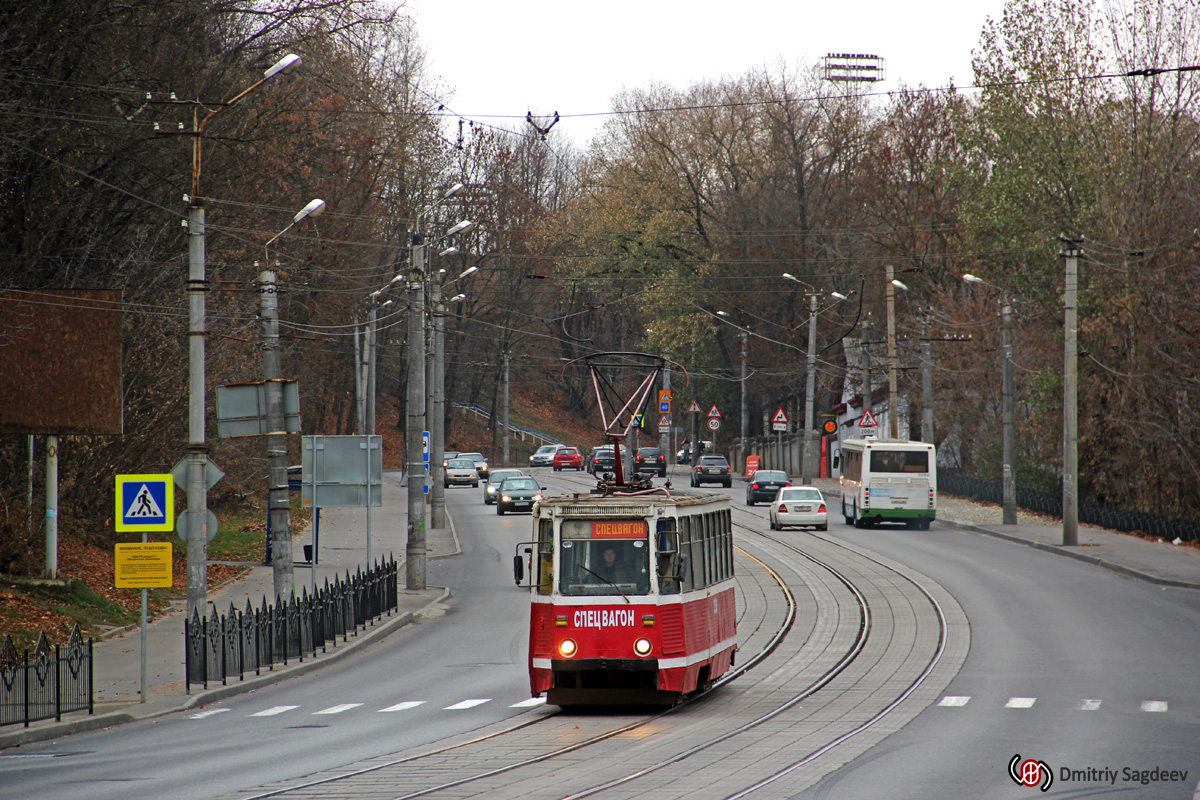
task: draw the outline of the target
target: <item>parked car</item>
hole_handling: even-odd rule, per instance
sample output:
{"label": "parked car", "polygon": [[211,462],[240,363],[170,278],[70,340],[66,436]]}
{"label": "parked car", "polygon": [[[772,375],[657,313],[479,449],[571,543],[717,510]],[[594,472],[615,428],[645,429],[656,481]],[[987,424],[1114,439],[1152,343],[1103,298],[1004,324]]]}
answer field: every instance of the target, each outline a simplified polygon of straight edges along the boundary
{"label": "parked car", "polygon": [[770,528],[777,531],[790,526],[810,526],[822,531],[827,531],[827,507],[821,492],[818,488],[811,486],[781,488],[770,510]]}
{"label": "parked car", "polygon": [[779,470],[757,470],[748,481],[746,492],[746,505],[753,506],[759,501],[772,502],[782,487],[791,485],[789,477],[785,471]]}
{"label": "parked car", "polygon": [[529,476],[507,477],[500,485],[496,502],[498,515],[503,515],[506,511],[525,510],[532,511],[533,503],[541,499],[542,489],[537,480]]}
{"label": "parked car", "polygon": [[701,456],[691,473],[691,487],[698,487],[705,483],[719,483],[728,489],[732,484],[732,474],[730,465],[724,456],[718,455],[714,456]]}
{"label": "parked car", "polygon": [[480,478],[474,461],[468,458],[454,458],[449,461],[445,469],[443,482],[444,488],[448,488],[452,485],[469,484],[474,487],[479,487]]}
{"label": "parked car", "polygon": [[658,447],[640,447],[635,456],[634,464],[636,472],[656,472],[661,477],[666,477],[667,471],[666,456]]}
{"label": "parked car", "polygon": [[511,468],[513,469],[499,469],[490,471],[488,478],[484,485],[484,501],[485,505],[494,504],[498,493],[499,487],[503,480],[510,477],[517,477],[525,474],[519,469]]}
{"label": "parked car", "polygon": [[535,453],[530,456],[529,461],[531,467],[547,466],[552,466],[554,455],[562,445],[554,444],[540,446]]}
{"label": "parked car", "polygon": [[563,469],[570,469],[581,470],[583,467],[583,458],[576,447],[560,447],[553,456],[552,467],[554,471],[560,471]]}
{"label": "parked car", "polygon": [[489,473],[489,467],[486,459],[481,453],[475,452],[465,452],[457,454],[459,458],[468,458],[475,462],[477,472],[481,478],[487,478]]}

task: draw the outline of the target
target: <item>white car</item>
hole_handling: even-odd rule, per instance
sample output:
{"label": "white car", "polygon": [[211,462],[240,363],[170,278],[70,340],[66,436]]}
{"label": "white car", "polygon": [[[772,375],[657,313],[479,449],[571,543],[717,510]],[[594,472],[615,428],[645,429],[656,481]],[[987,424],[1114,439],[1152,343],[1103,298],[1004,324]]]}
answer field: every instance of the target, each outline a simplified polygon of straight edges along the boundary
{"label": "white car", "polygon": [[789,526],[804,526],[813,527],[821,531],[827,530],[827,507],[822,494],[818,488],[812,486],[782,487],[770,507],[770,529],[779,530]]}
{"label": "white car", "polygon": [[474,487],[479,487],[480,477],[476,468],[476,463],[470,458],[456,458],[449,461],[444,471],[444,488],[448,488],[452,485],[468,484]]}
{"label": "white car", "polygon": [[540,446],[537,451],[529,457],[529,462],[531,467],[547,466],[552,466],[554,456],[562,445],[554,444]]}

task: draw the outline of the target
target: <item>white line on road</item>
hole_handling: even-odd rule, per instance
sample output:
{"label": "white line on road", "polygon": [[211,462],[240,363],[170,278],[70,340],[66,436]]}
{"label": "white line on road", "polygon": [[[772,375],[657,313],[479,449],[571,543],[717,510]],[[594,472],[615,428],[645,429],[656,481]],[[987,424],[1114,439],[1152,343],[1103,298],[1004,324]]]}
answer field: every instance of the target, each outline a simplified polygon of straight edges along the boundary
{"label": "white line on road", "polygon": [[443,710],[462,710],[467,709],[489,702],[491,699],[470,699],[444,708]]}
{"label": "white line on road", "polygon": [[1143,701],[1140,707],[1143,712],[1156,712],[1163,713],[1168,711],[1168,705],[1167,701]]}
{"label": "white line on road", "polygon": [[950,707],[963,707],[969,702],[970,698],[969,696],[945,696],[938,704],[939,706]]}
{"label": "white line on road", "polygon": [[313,713],[316,715],[329,715],[341,713],[363,705],[362,703],[346,703],[333,706]]}
{"label": "white line on road", "polygon": [[511,705],[510,708],[523,708],[532,707],[545,704],[547,700],[543,697],[535,697]]}
{"label": "white line on road", "polygon": [[284,705],[272,707],[260,712],[248,715],[252,717],[267,717],[279,714],[298,708],[300,706],[294,705]]}
{"label": "white line on road", "polygon": [[394,712],[406,710],[417,707],[426,701],[406,701],[381,709],[377,713]]}
{"label": "white line on road", "polygon": [[1083,699],[1078,706],[1078,710],[1092,711],[1100,709],[1101,700],[1095,699]]}
{"label": "white line on road", "polygon": [[1007,702],[1005,706],[1007,708],[1030,708],[1036,703],[1036,698],[1026,697],[1012,697]]}
{"label": "white line on road", "polygon": [[189,719],[193,719],[196,720],[205,718],[229,711],[229,708],[219,708],[215,709],[211,709],[199,712],[190,716]]}

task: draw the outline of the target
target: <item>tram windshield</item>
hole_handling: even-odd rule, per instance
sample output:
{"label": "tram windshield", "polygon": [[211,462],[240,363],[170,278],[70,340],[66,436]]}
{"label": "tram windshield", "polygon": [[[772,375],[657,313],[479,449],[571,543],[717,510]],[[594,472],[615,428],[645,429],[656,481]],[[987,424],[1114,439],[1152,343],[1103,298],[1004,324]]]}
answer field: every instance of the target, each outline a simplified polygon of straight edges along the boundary
{"label": "tram windshield", "polygon": [[565,595],[646,595],[650,590],[648,527],[643,519],[628,520],[563,520],[561,532],[560,592]]}

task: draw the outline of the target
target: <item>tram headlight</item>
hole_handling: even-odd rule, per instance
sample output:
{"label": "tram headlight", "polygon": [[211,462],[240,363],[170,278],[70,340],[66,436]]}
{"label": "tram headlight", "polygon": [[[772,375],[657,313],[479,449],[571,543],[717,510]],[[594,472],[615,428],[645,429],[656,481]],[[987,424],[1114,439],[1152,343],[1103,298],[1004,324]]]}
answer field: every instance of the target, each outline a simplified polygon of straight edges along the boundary
{"label": "tram headlight", "polygon": [[637,655],[644,657],[650,654],[652,650],[652,644],[650,640],[645,638],[639,638],[634,643],[634,650]]}
{"label": "tram headlight", "polygon": [[577,644],[571,639],[563,639],[559,645],[559,654],[565,658],[573,657],[577,651]]}

